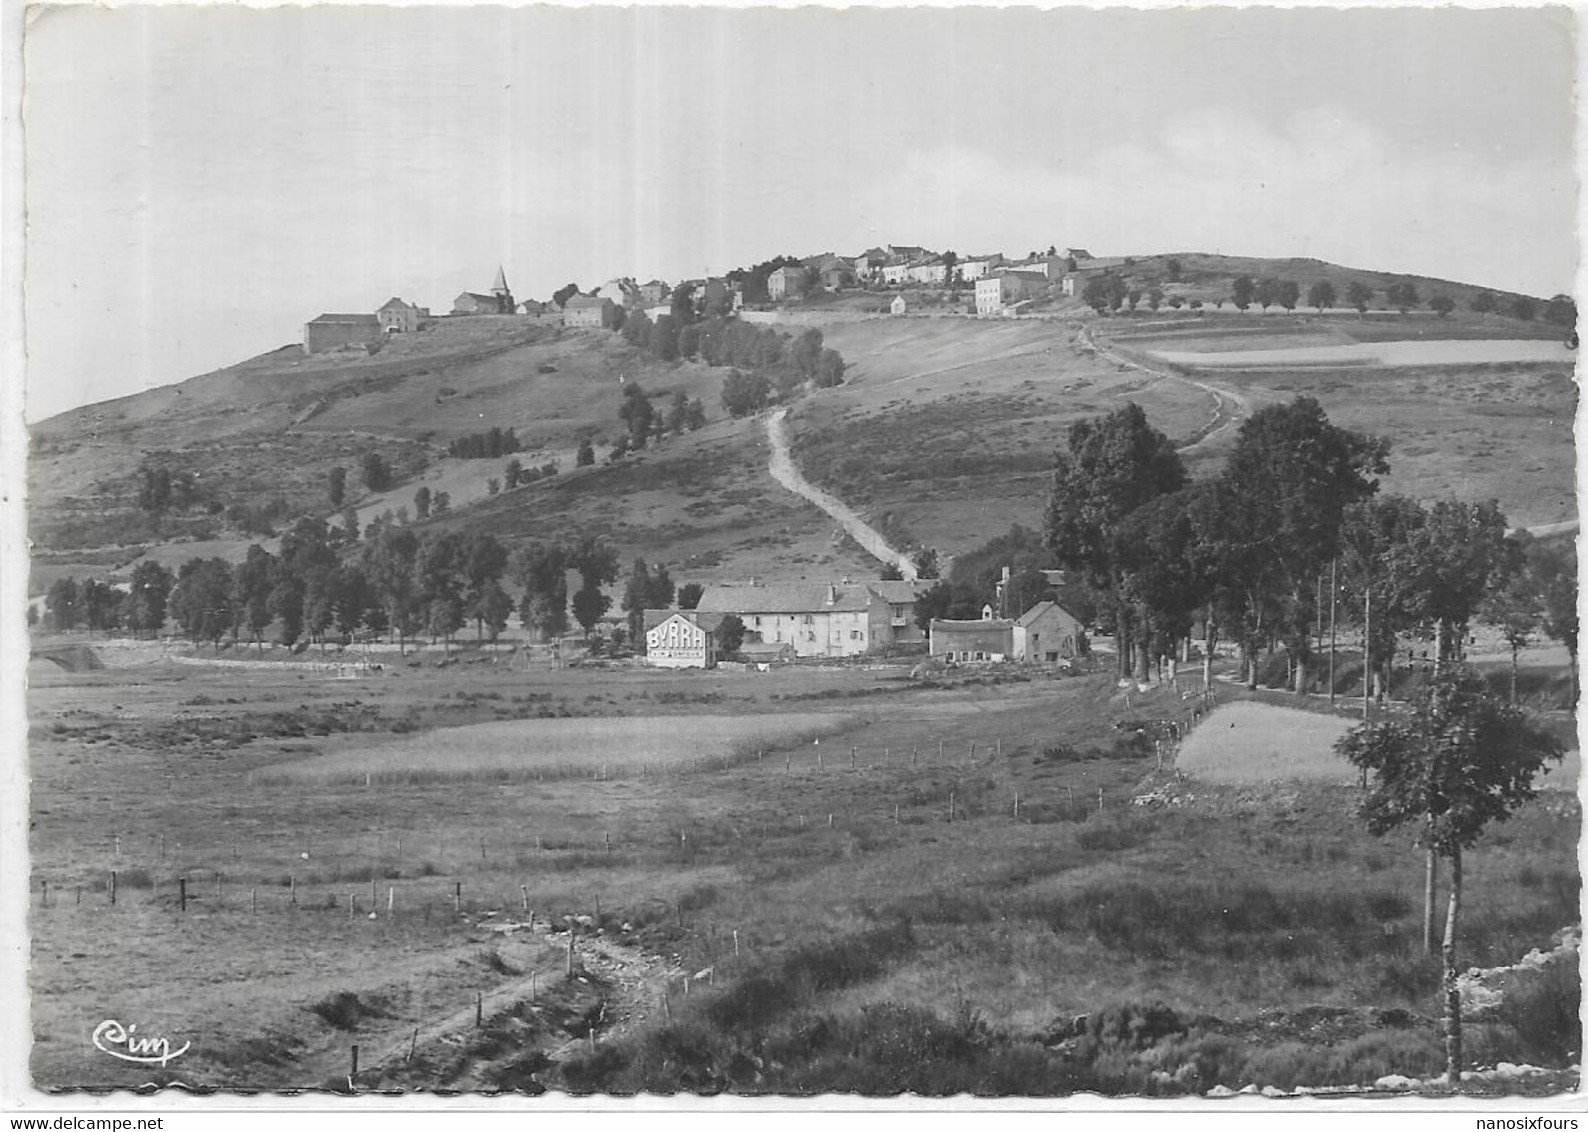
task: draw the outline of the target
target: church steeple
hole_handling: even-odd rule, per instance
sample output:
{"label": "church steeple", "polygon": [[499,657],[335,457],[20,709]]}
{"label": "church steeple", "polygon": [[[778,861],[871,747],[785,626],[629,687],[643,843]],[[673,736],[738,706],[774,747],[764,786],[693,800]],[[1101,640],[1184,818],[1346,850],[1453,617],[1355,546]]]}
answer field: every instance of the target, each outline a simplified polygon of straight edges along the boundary
{"label": "church steeple", "polygon": [[497,298],[499,313],[513,313],[515,309],[515,302],[506,282],[504,269],[500,264],[491,287],[492,294]]}

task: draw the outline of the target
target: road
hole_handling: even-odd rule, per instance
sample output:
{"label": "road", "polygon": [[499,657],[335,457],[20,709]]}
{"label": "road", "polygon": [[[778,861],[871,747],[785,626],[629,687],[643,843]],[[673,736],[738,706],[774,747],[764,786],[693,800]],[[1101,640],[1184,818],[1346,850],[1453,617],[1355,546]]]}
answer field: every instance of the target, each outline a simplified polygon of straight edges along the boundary
{"label": "road", "polygon": [[772,450],[769,468],[771,475],[784,487],[814,504],[830,516],[868,553],[883,562],[896,565],[906,580],[917,581],[917,570],[909,557],[890,545],[882,535],[863,520],[856,512],[834,496],[817,487],[805,478],[794,463],[789,447],[785,420],[787,408],[779,408],[766,419],[767,434]]}
{"label": "road", "polygon": [[1082,344],[1091,349],[1101,358],[1159,379],[1175,381],[1200,389],[1214,398],[1214,409],[1210,421],[1180,445],[1178,450],[1182,455],[1189,454],[1208,444],[1229,428],[1237,425],[1251,410],[1250,402],[1241,394],[1231,389],[1188,378],[1164,369],[1154,368],[1123,355],[1097,342],[1089,326],[1081,331],[1079,337]]}

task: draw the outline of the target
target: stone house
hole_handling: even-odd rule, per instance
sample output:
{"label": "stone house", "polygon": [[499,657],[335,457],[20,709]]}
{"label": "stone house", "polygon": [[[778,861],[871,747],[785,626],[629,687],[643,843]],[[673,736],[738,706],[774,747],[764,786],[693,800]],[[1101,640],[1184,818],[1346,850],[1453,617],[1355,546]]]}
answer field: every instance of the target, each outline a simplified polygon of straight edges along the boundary
{"label": "stone house", "polygon": [[303,342],[305,353],[312,354],[348,347],[367,347],[377,345],[384,339],[385,333],[381,319],[374,314],[347,314],[325,313],[305,324]]}
{"label": "stone house", "polygon": [[1014,302],[1040,294],[1047,286],[1047,279],[1039,274],[1004,270],[976,280],[976,310],[979,317],[990,317],[1002,315],[1005,307]]}
{"label": "stone house", "polygon": [[805,268],[784,266],[772,272],[767,279],[768,295],[772,301],[784,301],[796,298],[804,294],[807,286],[807,273]]}
{"label": "stone house", "polygon": [[888,646],[893,640],[893,618],[889,601],[872,588],[875,584],[846,583],[720,586],[707,588],[696,607],[699,612],[737,615],[745,624],[746,640],[775,646],[787,644],[798,657],[839,657],[861,655]]}
{"label": "stone house", "polygon": [[563,325],[572,328],[581,327],[611,329],[616,325],[618,305],[610,298],[597,296],[576,295],[569,298],[563,307]]}
{"label": "stone house", "polygon": [[406,302],[397,297],[392,297],[376,311],[376,316],[383,330],[387,333],[413,333],[418,331],[422,321],[428,318],[428,310]]}

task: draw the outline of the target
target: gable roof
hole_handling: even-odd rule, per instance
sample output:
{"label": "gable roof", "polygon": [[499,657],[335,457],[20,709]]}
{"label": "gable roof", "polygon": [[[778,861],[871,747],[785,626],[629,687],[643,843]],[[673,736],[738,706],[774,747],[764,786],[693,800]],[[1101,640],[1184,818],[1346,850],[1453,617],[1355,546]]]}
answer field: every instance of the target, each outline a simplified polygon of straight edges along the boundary
{"label": "gable roof", "polygon": [[324,313],[309,321],[311,325],[361,325],[379,327],[379,321],[375,314],[352,314]]}
{"label": "gable roof", "polygon": [[1050,600],[1044,600],[1037,603],[1017,620],[1016,624],[1022,627],[1028,627],[1043,616],[1052,611],[1057,611],[1078,622],[1081,621],[1072,612],[1057,602]]}
{"label": "gable roof", "polygon": [[895,604],[906,604],[918,600],[918,591],[914,583],[904,580],[871,580],[863,583],[885,600]]}
{"label": "gable roof", "polygon": [[487,295],[465,291],[460,294],[454,302],[459,302],[467,298],[471,298],[480,302],[490,304],[494,304],[498,301],[496,295]]}
{"label": "gable roof", "polygon": [[644,614],[644,627],[647,631],[665,623],[676,616],[696,625],[709,633],[714,633],[721,625],[727,614],[692,610],[657,610],[645,609]]}
{"label": "gable roof", "polygon": [[392,310],[417,310],[418,308],[413,304],[407,303],[396,296],[390,299],[378,309],[377,313]]}
{"label": "gable roof", "polygon": [[565,302],[564,309],[599,307],[612,301],[611,299],[603,296],[576,295],[571,297]]}
{"label": "gable roof", "polygon": [[799,583],[795,584],[741,586],[714,586],[706,589],[697,605],[699,611],[740,614],[754,614],[848,612],[865,611],[874,601],[885,600],[865,585],[843,584]]}

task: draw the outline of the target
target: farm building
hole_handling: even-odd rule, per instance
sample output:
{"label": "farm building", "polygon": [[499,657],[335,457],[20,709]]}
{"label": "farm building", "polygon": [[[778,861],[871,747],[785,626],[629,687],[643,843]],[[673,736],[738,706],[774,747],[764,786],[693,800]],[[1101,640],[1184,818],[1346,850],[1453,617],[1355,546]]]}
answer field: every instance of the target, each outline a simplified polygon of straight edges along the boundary
{"label": "farm building", "polygon": [[1030,663],[1051,663],[1072,658],[1087,652],[1084,631],[1078,619],[1053,601],[1041,601],[1017,619],[995,618],[991,606],[984,606],[981,619],[972,620],[933,620],[930,624],[929,652],[933,656],[958,661],[1014,661]]}
{"label": "farm building", "polygon": [[1046,277],[1041,274],[1003,270],[976,280],[976,308],[978,316],[989,317],[1001,315],[1009,304],[1041,293],[1047,284]]}
{"label": "farm building", "polygon": [[796,298],[804,294],[807,284],[807,270],[803,267],[791,267],[785,266],[774,271],[767,277],[767,288],[769,297],[774,301]]}
{"label": "farm building", "polygon": [[647,308],[652,308],[662,305],[671,294],[671,290],[665,282],[658,279],[654,279],[638,286],[643,306]]}
{"label": "farm building", "polygon": [[737,615],[745,624],[747,642],[790,646],[799,657],[837,657],[859,655],[887,646],[895,638],[891,603],[873,588],[874,584],[843,583],[821,584],[718,586],[707,588],[696,607],[699,612]]}
{"label": "farm building", "polygon": [[927,636],[915,620],[916,605],[919,594],[928,584],[897,580],[868,581],[864,584],[888,603],[891,635],[893,643],[925,642]]}
{"label": "farm building", "polygon": [[458,315],[494,314],[499,313],[499,302],[496,296],[464,291],[455,299],[451,314]]}
{"label": "farm building", "polygon": [[563,322],[566,327],[586,327],[610,329],[616,325],[617,306],[610,298],[580,295],[576,295],[568,299],[563,308]]}
{"label": "farm building", "polygon": [[954,661],[1003,661],[1012,657],[1014,646],[1014,621],[995,617],[990,606],[984,606],[982,618],[974,620],[931,620],[929,631],[929,651],[932,656]]}
{"label": "farm building", "polygon": [[397,297],[392,297],[376,311],[376,315],[383,330],[387,333],[413,333],[418,331],[422,321],[428,318],[429,314],[428,310],[406,302]]}
{"label": "farm building", "polygon": [[379,344],[385,336],[381,320],[374,314],[347,314],[325,313],[304,324],[304,351],[311,354],[353,346],[366,347]]}
{"label": "farm building", "polygon": [[717,660],[717,634],[725,615],[695,611],[645,610],[646,664],[658,667],[679,668],[683,667],[714,668]]}
{"label": "farm building", "polygon": [[988,255],[966,259],[959,262],[956,269],[960,279],[965,282],[975,282],[1004,264],[1004,260],[1001,254]]}

